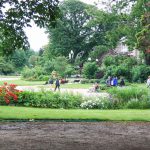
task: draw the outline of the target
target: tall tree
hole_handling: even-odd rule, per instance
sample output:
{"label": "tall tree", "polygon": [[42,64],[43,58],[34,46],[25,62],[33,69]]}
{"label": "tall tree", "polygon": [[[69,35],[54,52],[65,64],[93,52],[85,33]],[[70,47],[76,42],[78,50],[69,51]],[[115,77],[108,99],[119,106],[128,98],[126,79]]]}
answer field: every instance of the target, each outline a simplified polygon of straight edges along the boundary
{"label": "tall tree", "polygon": [[24,32],[23,28],[27,26],[31,26],[29,21],[33,20],[39,27],[43,27],[48,26],[54,22],[58,15],[58,10],[59,10],[57,6],[58,4],[58,0],[31,0],[27,1],[23,0],[1,0],[0,5],[0,52],[6,55],[7,55],[16,49],[21,48],[25,48],[29,46],[29,44],[26,36]]}
{"label": "tall tree", "polygon": [[15,50],[15,51],[12,55],[11,59],[13,63],[16,68],[22,68],[27,64],[27,60],[28,58],[25,52],[26,51],[24,51],[20,49],[21,50]]}
{"label": "tall tree", "polygon": [[60,19],[57,19],[56,27],[54,28],[49,28],[50,38],[50,46],[49,50],[56,54],[54,55],[61,55],[68,56],[70,51],[73,50],[74,52],[74,56],[76,56],[79,52],[84,51],[86,55],[90,49],[92,49],[93,46],[90,41],[93,30],[89,27],[87,25],[90,19],[90,15],[87,12],[88,7],[94,7],[77,0],[66,0],[60,4],[60,7],[61,15]]}
{"label": "tall tree", "polygon": [[[98,9],[97,7],[90,5],[88,5],[80,1],[76,0],[67,0],[60,4],[61,18],[57,20],[56,27],[57,28],[49,28],[50,38],[50,42],[48,50],[49,50],[49,53],[53,52],[53,54],[57,55],[61,55],[68,56],[70,51],[73,50],[74,52],[74,57],[76,57],[78,53],[84,51],[84,56],[87,57],[89,53],[93,50],[95,46],[102,45],[106,47],[109,49],[115,46],[119,36],[118,33],[113,30],[117,27],[118,27],[118,15],[116,15],[111,13],[107,13]],[[114,37],[110,36],[113,32]]]}
{"label": "tall tree", "polygon": [[147,0],[143,1],[139,0],[137,3],[137,7],[135,11],[138,11],[139,8],[138,7],[139,5],[141,9],[143,8],[140,18],[141,30],[136,34],[137,42],[137,48],[143,52],[144,54],[145,61],[147,65],[150,65],[150,2]]}
{"label": "tall tree", "polygon": [[[115,8],[115,9],[117,13],[119,12],[122,14],[126,14],[127,18],[126,24],[124,30],[125,28],[125,34],[127,39],[126,43],[129,47],[132,50],[136,48],[141,51],[144,55],[146,64],[150,65],[150,53],[148,52],[150,48],[150,20],[150,4],[149,0],[129,0],[125,1],[121,0],[115,0],[116,3],[113,8]],[[130,9],[130,11],[126,11],[129,9]]]}
{"label": "tall tree", "polygon": [[116,47],[117,43],[121,36],[123,36],[123,31],[121,27],[122,21],[122,16],[114,12],[108,12],[102,11],[97,9],[97,10],[93,8],[88,10],[89,14],[93,17],[92,18],[88,24],[88,26],[92,27],[94,30],[93,34],[92,34],[94,38],[92,39],[94,40],[98,40],[97,45],[99,45],[107,47],[107,49],[114,49],[112,48]]}

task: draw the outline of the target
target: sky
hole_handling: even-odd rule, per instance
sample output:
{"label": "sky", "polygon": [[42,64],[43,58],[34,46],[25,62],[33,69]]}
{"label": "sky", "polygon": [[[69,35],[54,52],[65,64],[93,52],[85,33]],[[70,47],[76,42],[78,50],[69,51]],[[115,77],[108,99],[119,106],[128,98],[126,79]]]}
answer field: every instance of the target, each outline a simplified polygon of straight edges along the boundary
{"label": "sky", "polygon": [[[31,49],[34,49],[32,50],[37,51],[41,48],[48,43],[48,36],[45,32],[45,29],[41,28],[43,29],[38,28],[35,24],[32,23],[32,27],[29,27],[24,29],[28,38],[28,40],[30,44]],[[82,1],[89,4],[95,4],[93,3],[98,1],[99,0],[80,0]],[[59,0],[61,1],[63,0]]]}

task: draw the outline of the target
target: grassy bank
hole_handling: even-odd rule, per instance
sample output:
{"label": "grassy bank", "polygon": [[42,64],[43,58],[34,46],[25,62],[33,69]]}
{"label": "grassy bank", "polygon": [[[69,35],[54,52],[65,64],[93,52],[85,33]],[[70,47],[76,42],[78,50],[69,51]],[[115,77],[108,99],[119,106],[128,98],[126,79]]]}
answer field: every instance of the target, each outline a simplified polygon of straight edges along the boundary
{"label": "grassy bank", "polygon": [[89,120],[108,121],[150,121],[150,110],[88,110],[74,109],[69,110],[61,109],[51,109],[33,108],[23,107],[5,106],[0,106],[0,118],[1,120],[6,119],[10,120],[11,119],[51,119],[74,120]]}

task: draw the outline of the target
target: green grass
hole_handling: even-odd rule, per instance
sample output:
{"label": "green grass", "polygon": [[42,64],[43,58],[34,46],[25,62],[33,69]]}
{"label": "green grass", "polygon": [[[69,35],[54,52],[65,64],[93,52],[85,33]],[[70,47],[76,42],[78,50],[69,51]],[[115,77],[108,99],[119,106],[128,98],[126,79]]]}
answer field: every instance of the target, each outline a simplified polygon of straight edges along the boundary
{"label": "green grass", "polygon": [[[44,85],[45,81],[27,81],[19,79],[20,80],[8,80],[0,81],[0,85],[3,85],[4,82],[7,82],[8,84],[12,84],[12,83],[17,85],[20,86],[29,86],[40,85]],[[61,84],[61,88],[70,88],[79,89],[83,89],[81,88],[87,89],[93,85],[91,84],[83,84],[77,83],[74,83],[70,84]],[[45,87],[47,87],[50,85],[45,85]],[[53,86],[54,88],[54,85]]]}
{"label": "green grass", "polygon": [[38,85],[42,85],[46,82],[42,81],[32,81],[18,80],[3,80],[5,81],[0,81],[0,85],[3,85],[4,82],[7,82],[8,84],[12,84],[12,83],[17,85],[20,86],[27,86]]}
{"label": "green grass", "polygon": [[67,120],[79,120],[81,121],[86,120],[109,121],[150,121],[150,110],[91,110],[73,109],[69,110],[61,109],[50,109],[22,107],[8,106],[0,106],[0,119],[3,120],[8,119],[6,120],[17,119],[46,119]]}
{"label": "green grass", "polygon": [[[0,85],[3,85],[4,82],[7,82],[8,84],[12,84],[12,83],[17,85],[20,86],[29,86],[40,85],[44,85],[45,81],[30,81],[20,80],[22,79],[17,80],[13,79],[15,80],[8,80],[0,81]],[[77,83],[74,83],[70,84],[61,84],[61,88],[65,88],[76,89],[86,89],[90,88],[93,84],[83,84]],[[130,84],[130,86],[139,87],[145,87],[145,84],[137,84],[133,83],[135,84]],[[18,76],[0,76],[0,77],[9,78],[14,78]],[[44,87],[48,86],[50,85],[47,85]],[[128,85],[127,87],[129,87]]]}
{"label": "green grass", "polygon": [[0,75],[0,78],[19,78],[21,76],[10,76]]}

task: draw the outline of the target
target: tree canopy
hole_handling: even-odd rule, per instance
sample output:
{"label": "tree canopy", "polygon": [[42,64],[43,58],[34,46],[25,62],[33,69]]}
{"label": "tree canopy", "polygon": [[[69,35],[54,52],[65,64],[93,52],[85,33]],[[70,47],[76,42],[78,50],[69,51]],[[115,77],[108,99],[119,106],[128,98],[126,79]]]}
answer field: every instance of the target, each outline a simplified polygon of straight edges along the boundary
{"label": "tree canopy", "polygon": [[75,57],[81,50],[88,51],[89,49],[89,41],[92,30],[88,27],[86,25],[90,18],[86,10],[87,10],[88,5],[84,3],[77,0],[72,0],[74,1],[69,0],[67,1],[65,1],[60,4],[61,17],[58,20],[57,18],[56,27],[54,28],[49,28],[50,38],[50,42],[53,53],[55,53],[55,55],[60,55],[68,56],[70,51],[73,50],[75,54]]}
{"label": "tree canopy", "polygon": [[29,44],[26,36],[23,29],[24,27],[31,26],[30,24],[31,20],[33,20],[37,26],[42,27],[51,26],[49,25],[54,25],[54,22],[57,17],[59,13],[58,2],[58,0],[32,0],[28,1],[22,0],[1,0],[0,5],[0,53],[3,54],[7,55],[13,51],[18,48],[25,48],[29,47]]}
{"label": "tree canopy", "polygon": [[86,4],[78,0],[66,0],[60,4],[60,8],[61,16],[56,22],[56,27],[54,28],[50,27],[48,33],[49,31],[50,37],[50,41],[49,48],[46,50],[49,50],[49,53],[53,53],[55,56],[60,55],[68,56],[70,51],[73,50],[74,52],[74,57],[76,57],[78,53],[82,52],[83,50],[84,54],[83,57],[87,57],[89,53],[93,50],[95,46],[101,45],[106,46],[108,50],[109,49],[115,46],[118,40],[119,34],[114,41],[109,36],[115,28],[119,25],[114,23],[119,20],[118,19],[117,15],[111,13],[107,13],[98,9],[95,6]]}

